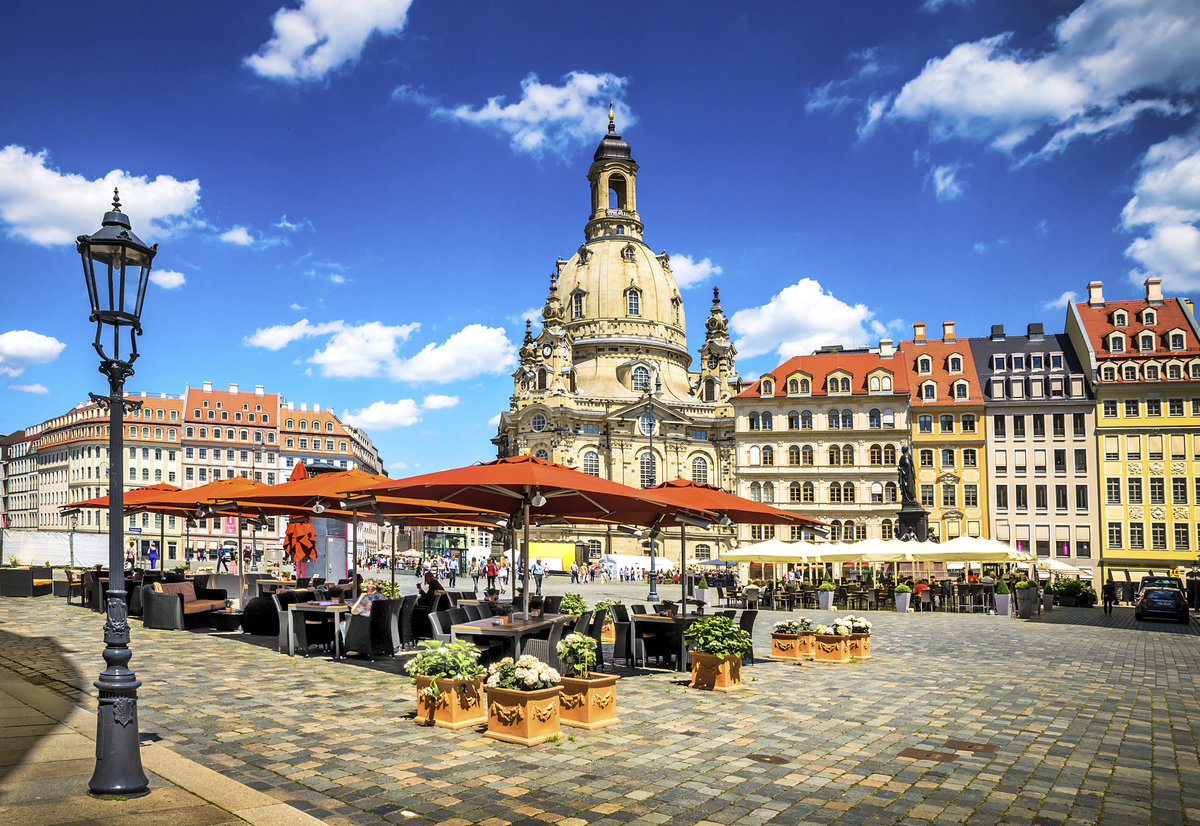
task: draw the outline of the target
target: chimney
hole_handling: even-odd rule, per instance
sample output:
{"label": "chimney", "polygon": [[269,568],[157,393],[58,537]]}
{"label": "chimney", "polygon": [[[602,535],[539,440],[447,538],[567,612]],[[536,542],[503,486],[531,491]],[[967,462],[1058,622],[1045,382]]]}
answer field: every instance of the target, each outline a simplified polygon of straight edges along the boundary
{"label": "chimney", "polygon": [[314,404],[313,407],[313,411],[316,412],[320,412],[320,405],[318,404]]}
{"label": "chimney", "polygon": [[1040,341],[1044,340],[1044,328],[1042,323],[1030,323],[1027,328],[1027,336],[1030,341]]}
{"label": "chimney", "polygon": [[84,408],[85,404],[82,402],[78,402],[75,409],[80,410]]}
{"label": "chimney", "polygon": [[990,339],[993,341],[1005,341],[1005,333],[1003,325],[992,325]]}
{"label": "chimney", "polygon": [[1093,281],[1088,283],[1088,306],[1094,308],[1102,308],[1106,305],[1102,293],[1103,281]]}
{"label": "chimney", "polygon": [[264,396],[264,386],[260,385],[255,385],[255,396]]}
{"label": "chimney", "polygon": [[168,397],[167,396],[166,392],[163,392],[159,394],[161,399],[165,399]]}
{"label": "chimney", "polygon": [[238,392],[238,384],[232,382],[229,386],[229,393],[236,395]]}
{"label": "chimney", "polygon": [[925,323],[921,322],[914,323],[914,341],[918,344],[923,344],[926,342]]}
{"label": "chimney", "polygon": [[955,341],[954,321],[943,321],[943,342],[950,342]]}
{"label": "chimney", "polygon": [[140,396],[142,398],[147,398],[147,394],[146,391],[141,391]]}
{"label": "chimney", "polygon": [[308,408],[307,403],[301,403],[301,411],[303,412],[307,412]]}
{"label": "chimney", "polygon": [[212,381],[203,381],[203,392],[208,393],[212,392]]}
{"label": "chimney", "polygon": [[1187,310],[1189,315],[1194,317],[1193,304],[1192,299],[1184,299]]}
{"label": "chimney", "polygon": [[893,358],[894,354],[893,339],[887,338],[885,339],[881,339],[879,343],[879,352],[880,358]]}
{"label": "chimney", "polygon": [[287,409],[290,411],[294,411],[294,403],[289,401],[287,404]]}
{"label": "chimney", "polygon": [[1162,288],[1161,290],[1162,277],[1149,277],[1144,283],[1146,290],[1146,301],[1152,305],[1161,305],[1163,302]]}

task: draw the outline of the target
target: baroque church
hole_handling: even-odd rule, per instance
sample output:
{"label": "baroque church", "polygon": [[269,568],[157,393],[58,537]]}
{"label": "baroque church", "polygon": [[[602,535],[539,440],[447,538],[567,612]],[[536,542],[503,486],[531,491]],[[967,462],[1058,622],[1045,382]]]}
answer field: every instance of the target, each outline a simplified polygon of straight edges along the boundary
{"label": "baroque church", "polygon": [[[734,349],[716,288],[696,368],[687,346],[683,300],[665,251],[656,255],[643,239],[644,227],[637,205],[637,167],[628,144],[617,134],[610,110],[608,131],[597,147],[589,172],[590,208],[582,246],[567,260],[557,259],[536,337],[527,324],[508,412],[502,413],[495,442],[500,457],[531,454],[633,487],[647,487],[678,477],[734,490],[735,459],[732,397],[739,391]],[[585,545],[593,560],[604,554],[649,555],[649,539],[633,537],[612,527],[565,526],[535,531],[537,541],[573,541]],[[687,559],[716,557],[733,537],[732,531],[715,527],[711,532],[688,530]],[[655,553],[678,561],[679,540],[664,530]]]}

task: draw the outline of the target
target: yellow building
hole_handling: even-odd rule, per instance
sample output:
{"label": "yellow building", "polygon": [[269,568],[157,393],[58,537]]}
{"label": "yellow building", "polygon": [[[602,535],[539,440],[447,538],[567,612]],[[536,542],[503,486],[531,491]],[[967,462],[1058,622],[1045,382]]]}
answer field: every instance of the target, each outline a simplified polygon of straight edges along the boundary
{"label": "yellow building", "polygon": [[914,339],[900,343],[901,364],[908,371],[907,380],[911,402],[912,449],[920,505],[927,510],[930,533],[944,541],[960,536],[989,537],[984,420],[984,401],[968,339],[956,339],[954,321],[945,321],[941,340],[927,340],[924,323],[914,324]]}
{"label": "yellow building", "polygon": [[1196,536],[1200,514],[1195,506],[1200,497],[1196,468],[1200,461],[1200,337],[1190,300],[1163,298],[1160,278],[1147,278],[1144,299],[1105,302],[1100,281],[1088,283],[1088,301],[1070,305],[1066,328],[1092,382],[1097,400],[1096,427],[1099,468],[1098,489],[1103,500],[1100,565],[1104,568],[1140,571],[1197,567]]}

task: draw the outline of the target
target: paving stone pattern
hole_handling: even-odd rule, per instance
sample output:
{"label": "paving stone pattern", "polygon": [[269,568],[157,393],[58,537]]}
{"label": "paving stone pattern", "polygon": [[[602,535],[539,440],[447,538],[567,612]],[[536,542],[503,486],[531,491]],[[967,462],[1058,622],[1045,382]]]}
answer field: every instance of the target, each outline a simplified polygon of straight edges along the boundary
{"label": "paving stone pattern", "polygon": [[[334,824],[598,824],[954,824],[1096,824],[1128,826],[1200,824],[1198,627],[1136,622],[1127,607],[1106,618],[1099,609],[1059,609],[1030,622],[992,616],[874,612],[873,659],[845,666],[789,665],[761,660],[742,669],[747,690],[730,694],[693,691],[675,671],[619,669],[619,725],[594,732],[564,730],[560,742],[527,748],[484,739],[477,730],[448,731],[414,725],[415,691],[393,662],[372,665],[279,655],[268,640],[237,634],[153,631],[134,623],[132,665],[141,679],[141,728],[187,756]],[[0,600],[0,663],[71,698],[88,699],[101,662],[101,616],[47,597]],[[644,601],[644,584],[581,588],[588,600],[619,594],[628,603]],[[786,615],[765,610],[755,626],[757,657],[768,652],[770,624]],[[954,754],[952,762],[900,758],[906,747]],[[996,746],[993,754],[946,748],[949,739]],[[844,613],[805,612],[817,620]],[[551,579],[548,588],[573,590]]]}

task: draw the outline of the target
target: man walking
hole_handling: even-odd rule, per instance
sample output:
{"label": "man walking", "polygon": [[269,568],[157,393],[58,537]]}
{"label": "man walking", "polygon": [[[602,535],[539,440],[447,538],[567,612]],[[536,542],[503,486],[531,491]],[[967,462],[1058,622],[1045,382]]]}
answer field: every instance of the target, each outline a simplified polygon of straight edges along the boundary
{"label": "man walking", "polygon": [[459,570],[459,563],[456,558],[452,558],[449,563],[448,568],[448,572],[449,584],[451,588],[456,587],[456,581]]}
{"label": "man walking", "polygon": [[1102,587],[1102,594],[1104,614],[1111,615],[1113,610],[1113,606],[1116,600],[1116,586],[1110,575],[1108,579]]}
{"label": "man walking", "polygon": [[536,585],[536,596],[542,596],[542,582],[544,574],[544,568],[541,560],[539,557],[530,568],[530,573],[534,578]]}
{"label": "man walking", "polygon": [[216,568],[217,572],[221,571],[223,566],[226,573],[228,573],[229,552],[227,548],[223,546],[218,552],[218,560]]}

